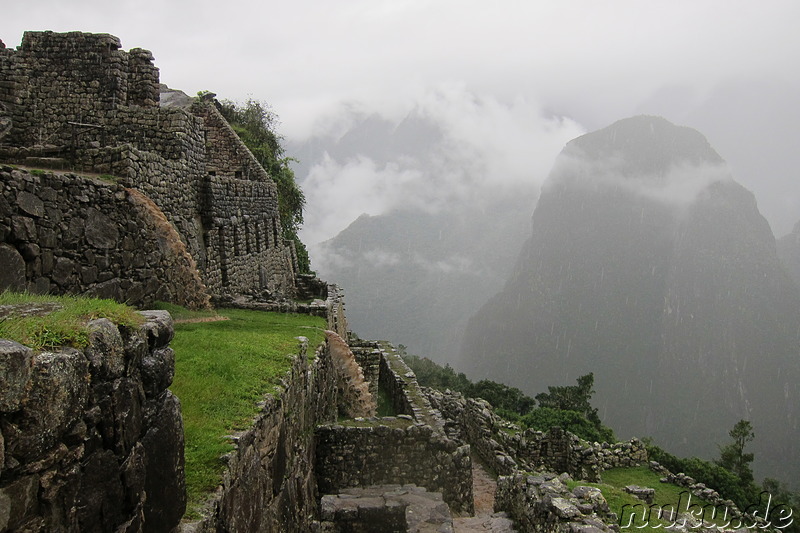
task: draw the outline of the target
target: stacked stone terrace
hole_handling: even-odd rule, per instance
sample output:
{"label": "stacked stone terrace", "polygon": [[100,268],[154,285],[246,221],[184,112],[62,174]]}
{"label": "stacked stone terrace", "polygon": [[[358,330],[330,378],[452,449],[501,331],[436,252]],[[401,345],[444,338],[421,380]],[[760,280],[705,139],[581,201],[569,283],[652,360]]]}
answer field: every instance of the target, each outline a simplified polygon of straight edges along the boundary
{"label": "stacked stone terrace", "polygon": [[[426,528],[437,524],[435,531],[451,531],[445,527],[452,522],[449,514],[471,515],[474,511],[470,446],[450,438],[445,434],[443,420],[431,407],[416,380],[415,376],[393,347],[384,342],[351,340],[350,344],[372,390],[381,388],[396,415],[366,419],[341,420],[319,426],[316,430],[316,461],[315,470],[319,492],[322,496],[322,526],[334,527],[326,521],[359,523],[343,530],[360,531],[374,521],[387,524],[396,519],[398,528],[385,531],[429,531],[416,528],[411,517],[425,515]],[[339,531],[335,528],[324,531]]]}
{"label": "stacked stone terrace", "polygon": [[154,201],[177,231],[197,266],[212,296],[225,297],[254,292],[275,296],[294,296],[297,260],[292,243],[282,240],[275,183],[249,152],[211,102],[198,101],[187,109],[159,106],[159,77],[151,52],[136,48],[125,53],[118,38],[107,34],[26,32],[18,49],[0,48],[0,160],[21,165],[108,174],[123,186],[139,190]]}

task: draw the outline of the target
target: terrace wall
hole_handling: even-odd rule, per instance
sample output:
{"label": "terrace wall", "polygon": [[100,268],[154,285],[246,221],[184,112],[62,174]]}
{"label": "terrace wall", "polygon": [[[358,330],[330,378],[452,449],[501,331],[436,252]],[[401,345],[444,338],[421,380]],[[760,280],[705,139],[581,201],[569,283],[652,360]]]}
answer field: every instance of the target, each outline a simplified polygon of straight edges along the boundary
{"label": "terrace wall", "polygon": [[[104,318],[90,322],[90,345],[82,350],[63,348],[56,351],[35,352],[13,341],[0,340],[0,460],[0,531],[131,532],[169,532],[177,526],[186,506],[184,478],[183,431],[179,400],[168,391],[174,372],[174,356],[168,344],[173,335],[172,320],[165,311],[147,311],[144,325],[135,329],[118,327]],[[3,310],[8,313],[36,311],[31,309]]]}

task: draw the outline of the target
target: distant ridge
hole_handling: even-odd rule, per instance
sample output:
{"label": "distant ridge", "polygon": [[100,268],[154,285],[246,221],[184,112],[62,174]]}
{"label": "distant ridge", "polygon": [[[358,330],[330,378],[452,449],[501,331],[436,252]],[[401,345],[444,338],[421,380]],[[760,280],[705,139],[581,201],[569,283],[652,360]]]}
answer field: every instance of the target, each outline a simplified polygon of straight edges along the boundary
{"label": "distant ridge", "polygon": [[712,458],[719,454],[716,445],[728,441],[727,431],[741,418],[751,420],[755,429],[756,473],[794,482],[800,475],[800,337],[800,294],[779,263],[774,238],[751,193],[733,181],[722,159],[698,131],[674,125],[660,117],[636,116],[572,140],[561,153],[544,187],[533,216],[533,230],[504,288],[470,319],[461,349],[461,365],[469,374],[509,383],[533,394],[545,390],[548,385],[568,384],[587,372],[594,372],[600,415],[622,436],[650,436],[674,453]]}

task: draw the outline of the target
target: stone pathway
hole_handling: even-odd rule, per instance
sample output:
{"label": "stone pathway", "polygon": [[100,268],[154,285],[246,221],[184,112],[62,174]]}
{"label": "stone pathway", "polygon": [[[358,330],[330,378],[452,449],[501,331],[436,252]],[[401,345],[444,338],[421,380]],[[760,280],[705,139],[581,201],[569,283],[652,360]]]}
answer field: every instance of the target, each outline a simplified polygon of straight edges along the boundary
{"label": "stone pathway", "polygon": [[476,533],[481,532],[514,533],[513,524],[505,513],[494,513],[494,496],[497,482],[473,454],[472,461],[473,490],[475,506],[475,517],[453,518],[453,533]]}

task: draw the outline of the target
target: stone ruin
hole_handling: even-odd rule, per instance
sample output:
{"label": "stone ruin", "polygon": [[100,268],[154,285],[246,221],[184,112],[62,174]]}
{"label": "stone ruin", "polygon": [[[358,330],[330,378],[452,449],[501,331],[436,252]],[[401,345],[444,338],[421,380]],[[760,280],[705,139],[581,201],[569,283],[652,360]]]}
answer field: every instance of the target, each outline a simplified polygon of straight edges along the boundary
{"label": "stone ruin", "polygon": [[[60,219],[59,212],[68,210],[88,222],[96,220],[100,227],[115,225],[123,235],[140,222],[135,217],[127,224],[118,225],[127,210],[122,206],[116,215],[92,212],[98,201],[91,191],[100,177],[126,190],[134,189],[153,201],[173,228],[195,265],[208,296],[227,297],[250,293],[292,297],[296,292],[297,259],[293,243],[282,239],[275,183],[255,159],[211,102],[194,99],[188,107],[160,106],[159,75],[150,52],[142,49],[122,50],[119,39],[109,34],[47,32],[26,32],[18,49],[0,48],[0,161],[30,167],[54,169],[73,184],[68,188],[58,188],[55,195],[42,197],[35,179],[16,177],[29,183],[21,185],[4,180],[2,193],[8,206],[0,204],[0,241],[9,246],[4,253],[25,264],[24,279],[13,280],[33,292],[83,292],[95,286],[90,270],[97,267],[94,257],[84,257],[81,252],[63,254],[62,242],[49,236],[80,232]],[[141,290],[131,287],[148,279],[133,279],[98,288],[99,293],[136,304],[141,303]],[[50,203],[46,209],[13,209],[23,194],[34,194],[33,204]],[[67,258],[54,274],[51,258],[60,256]],[[79,245],[84,245],[83,235],[75,235]],[[111,238],[114,247],[122,244]]]}
{"label": "stone ruin", "polygon": [[[89,322],[90,342],[84,350],[65,348],[36,352],[15,342],[0,339],[0,522],[0,531],[171,531],[185,512],[183,434],[179,400],[168,390],[174,374],[174,356],[169,344],[173,334],[171,317],[164,311],[142,312],[145,322],[137,328],[120,327],[103,318]],[[4,320],[25,309],[13,308],[0,311]],[[36,313],[53,311],[44,307]]]}
{"label": "stone ruin", "polygon": [[[343,399],[328,342],[311,361],[302,342],[279,395],[267,398],[250,428],[230,437],[234,444],[221,485],[209,501],[203,520],[177,525],[185,505],[179,404],[168,390],[174,368],[168,343],[173,333],[167,316],[148,314],[146,325],[134,332],[101,321],[94,325],[94,344],[88,350],[35,354],[18,345],[0,340],[0,532],[20,530],[185,531],[452,531],[454,515],[473,514],[472,453],[500,475],[495,509],[509,514],[520,531],[592,532],[614,530],[607,504],[595,488],[565,488],[569,477],[597,481],[605,468],[646,463],[646,452],[638,440],[614,445],[588,444],[563,431],[510,433],[486,402],[424,389],[393,348],[386,343],[349,339],[341,290],[297,273],[296,251],[281,238],[276,185],[209,101],[172,99],[177,105],[161,105],[158,71],[148,50],[123,51],[118,38],[107,34],[26,32],[18,49],[0,48],[0,162],[0,263],[0,286],[46,293],[83,293],[146,305],[158,299],[201,308],[213,297],[241,307],[322,314],[340,339],[347,339],[361,371],[359,397],[386,395],[394,415],[337,419]],[[313,297],[311,304],[256,301],[263,295]]]}

